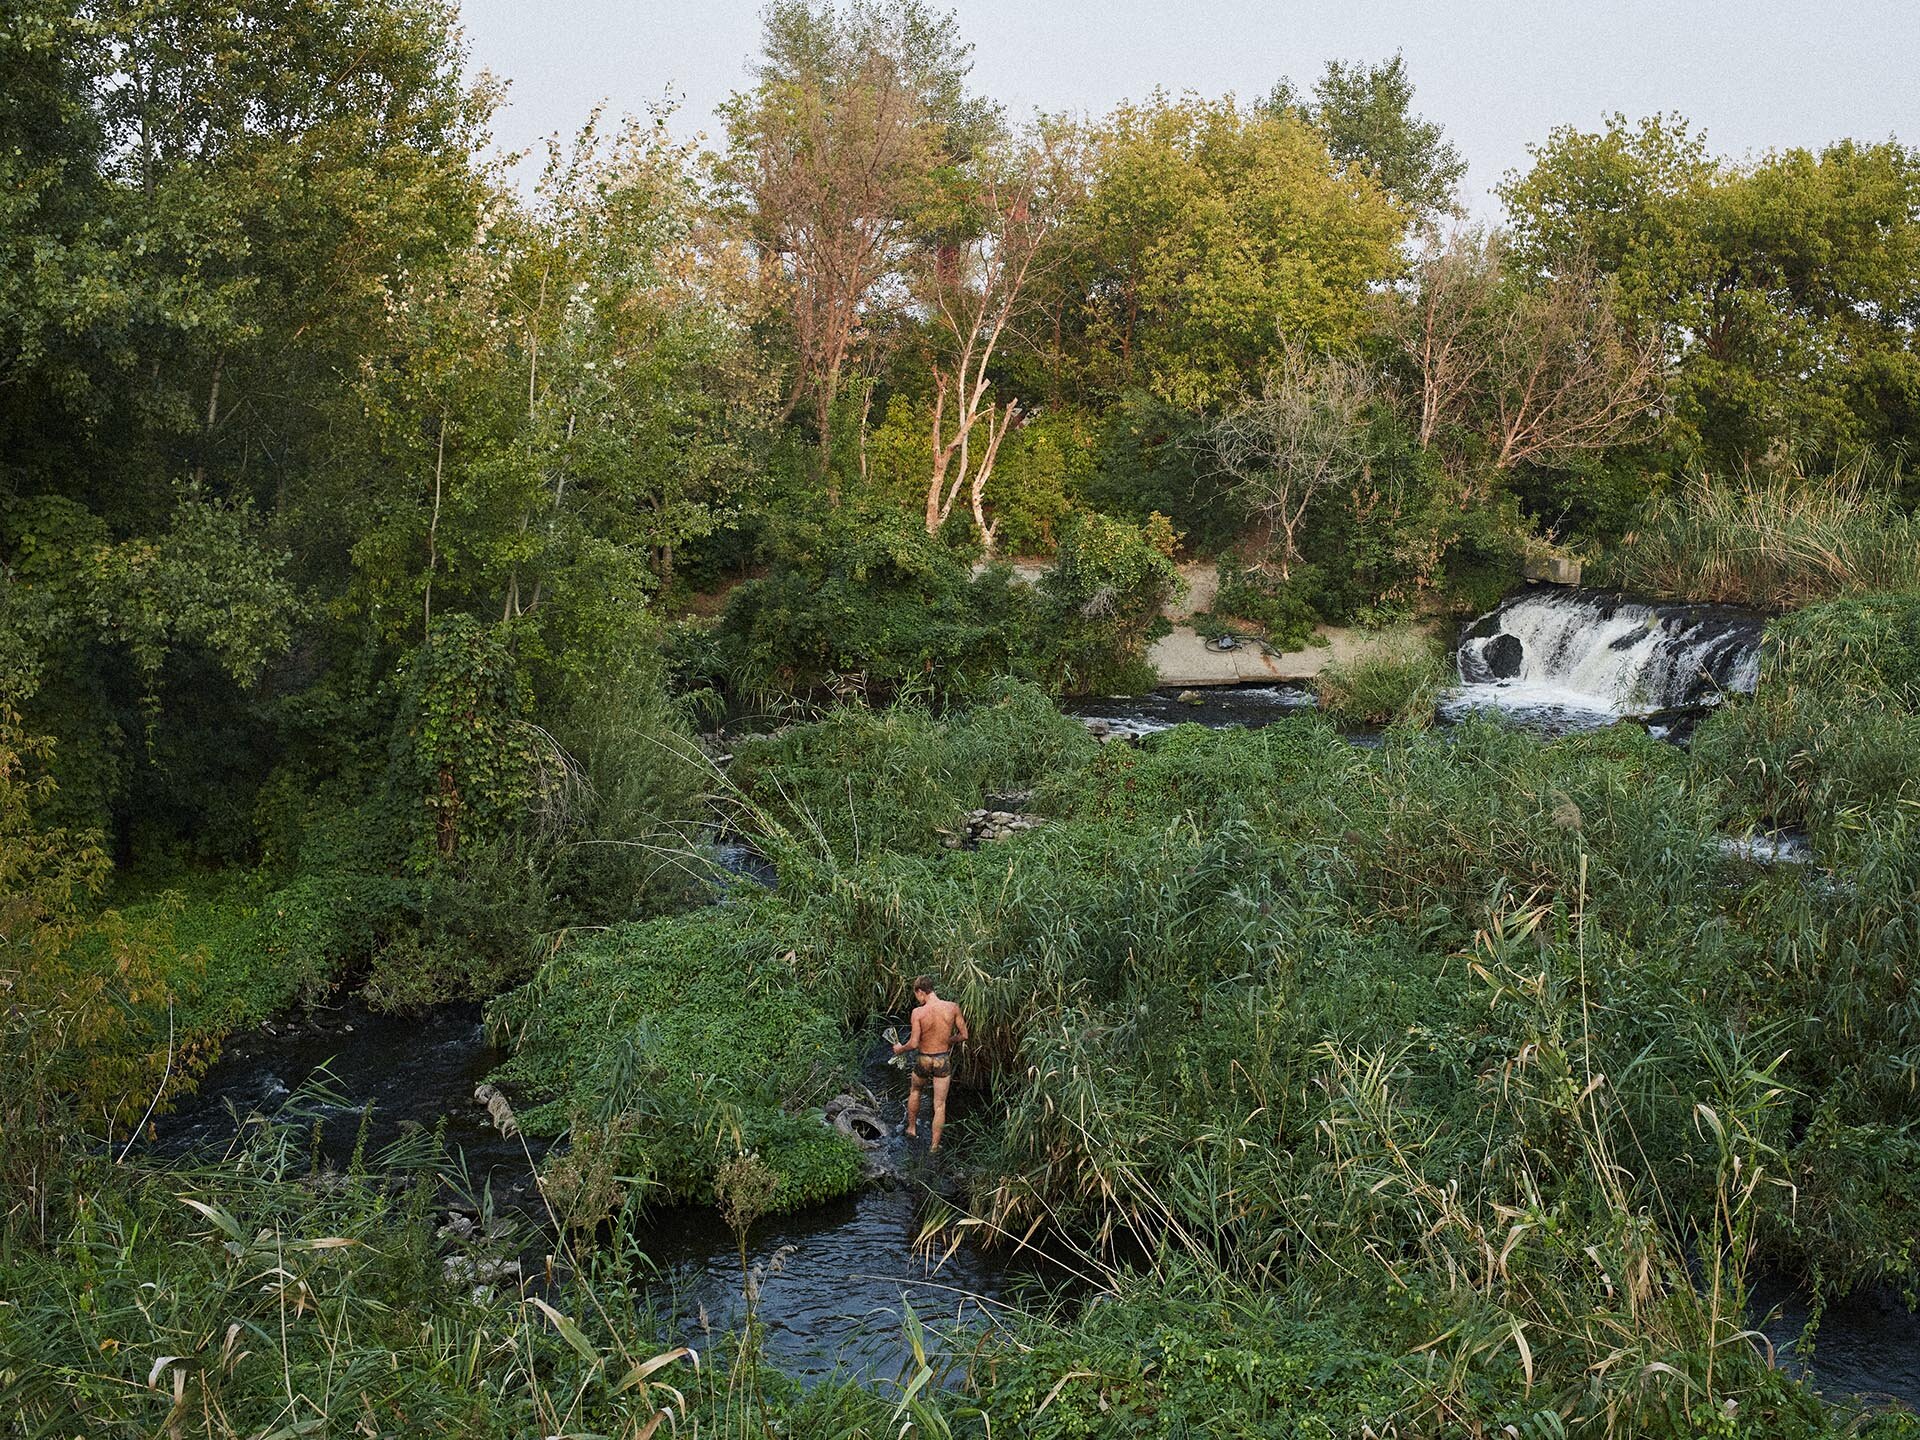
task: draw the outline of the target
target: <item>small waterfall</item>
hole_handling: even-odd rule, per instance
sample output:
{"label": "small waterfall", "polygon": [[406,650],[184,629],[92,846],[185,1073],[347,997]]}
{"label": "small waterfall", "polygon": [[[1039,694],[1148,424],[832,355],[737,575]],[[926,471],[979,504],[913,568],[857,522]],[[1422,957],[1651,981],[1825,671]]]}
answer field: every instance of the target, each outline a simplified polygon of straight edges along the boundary
{"label": "small waterfall", "polygon": [[1726,692],[1752,692],[1758,680],[1761,616],[1721,606],[1652,603],[1605,592],[1539,588],[1516,595],[1468,628],[1457,651],[1461,687],[1449,703],[1451,710],[1484,706],[1593,716],[1596,724],[1623,715],[1715,703]]}

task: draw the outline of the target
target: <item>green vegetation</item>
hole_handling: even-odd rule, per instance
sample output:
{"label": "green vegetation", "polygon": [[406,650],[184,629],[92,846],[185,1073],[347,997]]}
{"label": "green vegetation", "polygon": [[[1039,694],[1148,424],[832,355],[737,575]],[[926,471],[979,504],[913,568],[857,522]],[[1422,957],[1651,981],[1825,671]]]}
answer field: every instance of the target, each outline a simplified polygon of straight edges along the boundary
{"label": "green vegetation", "polygon": [[1675,494],[1658,496],[1650,503],[1634,534],[1613,554],[1605,576],[1609,583],[1654,593],[1783,609],[1840,594],[1869,590],[1920,590],[1920,523],[1884,484],[1874,484],[1858,465],[1847,474],[1817,477],[1794,474],[1770,479],[1751,477],[1735,484],[1700,475]]}
{"label": "green vegetation", "polygon": [[747,897],[691,918],[616,928],[563,945],[532,982],[496,1004],[491,1021],[516,1051],[501,1077],[517,1093],[548,1101],[519,1113],[529,1133],[573,1136],[572,1151],[558,1163],[547,1193],[575,1224],[590,1226],[620,1207],[712,1199],[712,1175],[725,1157],[743,1150],[758,1155],[778,1179],[770,1209],[791,1209],[845,1192],[860,1183],[864,1169],[857,1146],[818,1120],[818,1106],[846,1081],[850,1058],[837,1018],[817,1008],[795,976],[766,945],[769,929]]}
{"label": "green vegetation", "polygon": [[[1738,702],[1711,722],[1694,757],[1628,727],[1550,743],[1479,720],[1447,732],[1393,729],[1378,750],[1354,749],[1316,717],[1243,734],[1183,727],[1139,745],[1056,752],[1035,801],[1050,823],[976,853],[935,854],[922,827],[882,830],[820,862],[784,867],[780,892],[665,931],[730,937],[713,978],[772,962],[829,1012],[852,1019],[897,1000],[910,974],[935,964],[974,1020],[976,1059],[1011,1080],[987,1129],[963,1230],[1019,1235],[1037,1221],[1085,1238],[1091,1266],[1131,1263],[1118,1300],[985,1359],[994,1421],[1073,1435],[1099,1405],[1290,1416],[1308,1403],[1291,1378],[1334,1364],[1353,1384],[1313,1399],[1344,1426],[1389,1419],[1418,1433],[1550,1415],[1621,1434],[1691,1434],[1721,1413],[1745,1416],[1733,1434],[1823,1434],[1832,1420],[1743,1340],[1750,1275],[1763,1260],[1829,1287],[1913,1283],[1909,1094],[1902,1060],[1920,1032],[1903,994],[1902,915],[1912,896],[1911,813],[1920,789],[1912,770],[1868,812],[1835,823],[1846,889],[1792,866],[1761,872],[1720,844],[1726,821],[1748,811],[1741,778],[1713,763],[1706,736],[1760,707]],[[1868,691],[1899,706],[1910,614],[1884,621]],[[1229,1374],[1187,1377],[1143,1363],[1148,1354],[1237,1353]],[[873,748],[925,753],[930,731],[899,719],[861,734]],[[1085,1388],[1044,1428],[1030,1411],[1056,1386]],[[779,742],[801,778],[820,762],[800,730]],[[558,1050],[582,1066],[607,1043],[583,1032]],[[546,982],[567,988],[565,951]],[[539,990],[504,1003],[531,1014]],[[1354,1287],[1371,1266],[1387,1283]]]}
{"label": "green vegetation", "polygon": [[856,862],[871,853],[933,854],[983,796],[1024,791],[1092,749],[1084,726],[1059,712],[1041,689],[1030,684],[1009,682],[963,711],[942,716],[906,703],[882,712],[848,707],[774,738],[743,740],[730,778],[739,789],[743,821],[767,851],[794,865],[827,859]]}
{"label": "green vegetation", "polygon": [[[915,0],[779,1],[712,154],[673,141],[667,116],[587,120],[521,191],[487,155],[496,85],[472,78],[444,0],[16,2],[0,25],[0,1250],[0,1429],[9,1434],[662,1434],[952,1434],[1913,1435],[1911,1418],[1848,1415],[1766,1364],[1745,1331],[1756,1265],[1814,1292],[1920,1287],[1914,908],[1920,880],[1920,536],[1905,456],[1920,424],[1920,154],[1890,138],[1720,160],[1678,115],[1553,133],[1502,189],[1502,228],[1445,228],[1461,162],[1395,58],[1276,86],[1263,103],[1156,92],[1099,116],[1018,118],[975,90],[956,20]],[[1039,1234],[1077,1252],[1095,1293],[916,1359],[898,1389],[796,1384],[765,1365],[753,1314],[699,1370],[639,1309],[634,1235],[648,1206],[715,1204],[735,1231],[859,1185],[864,1157],[821,1119],[871,1024],[924,968],[968,1007],[991,1096],[966,1119],[968,1169],[934,1240]],[[512,1053],[498,1078],[539,1138],[555,1234],[464,1240],[431,1223],[454,1166],[425,1144],[317,1172],[305,1113],[252,1127],[228,1164],[162,1166],[140,1143],[237,1029],[351,991],[397,1012],[480,999]],[[1627,727],[1550,743],[1485,722],[1429,727],[1444,662],[1424,635],[1493,604],[1542,553],[1580,557],[1612,584],[1772,610],[1760,694],[1720,706],[1683,751]],[[1325,623],[1408,626],[1405,645],[1323,676],[1322,710],[1250,735],[1179,730],[1100,748],[1053,701],[1143,688],[1187,560],[1221,566],[1208,633],[1246,626],[1291,646]],[[974,850],[960,843],[967,810],[1016,792],[1040,824]],[[708,856],[731,831],[778,866],[777,889],[722,885]],[[1816,859],[1766,868],[1724,841],[1799,826]],[[525,1240],[553,1273],[478,1283]]]}
{"label": "green vegetation", "polygon": [[1403,631],[1384,636],[1376,646],[1350,661],[1329,663],[1314,682],[1321,708],[1334,723],[1352,726],[1376,726],[1390,723],[1417,724],[1430,720],[1440,690],[1452,676],[1447,659],[1432,635],[1417,631]]}

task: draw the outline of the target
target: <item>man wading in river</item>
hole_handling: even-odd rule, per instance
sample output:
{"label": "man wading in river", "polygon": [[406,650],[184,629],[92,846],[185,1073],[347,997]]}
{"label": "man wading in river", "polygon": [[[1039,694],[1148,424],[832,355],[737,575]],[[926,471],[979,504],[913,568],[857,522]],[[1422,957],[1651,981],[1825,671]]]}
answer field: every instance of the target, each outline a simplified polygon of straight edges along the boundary
{"label": "man wading in river", "polygon": [[969,1037],[967,1022],[959,1004],[938,997],[934,978],[923,974],[913,981],[916,1001],[908,1040],[891,1048],[896,1055],[912,1050],[917,1051],[906,1112],[906,1136],[915,1138],[923,1086],[932,1083],[933,1107],[930,1152],[939,1150],[944,1125],[946,1101],[953,1071],[953,1046]]}

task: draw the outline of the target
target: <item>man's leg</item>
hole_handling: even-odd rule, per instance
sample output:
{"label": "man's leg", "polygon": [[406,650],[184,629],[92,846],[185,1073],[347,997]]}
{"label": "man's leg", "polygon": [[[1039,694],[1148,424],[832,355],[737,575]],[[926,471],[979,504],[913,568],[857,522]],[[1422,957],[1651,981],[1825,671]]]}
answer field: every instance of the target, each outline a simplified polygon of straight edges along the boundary
{"label": "man's leg", "polygon": [[917,1123],[920,1106],[923,1083],[922,1077],[916,1073],[911,1077],[909,1095],[906,1112],[906,1136],[911,1137],[917,1136]]}
{"label": "man's leg", "polygon": [[946,1102],[951,1077],[942,1076],[932,1080],[933,1099],[932,1104],[932,1128],[929,1150],[939,1150],[944,1125]]}

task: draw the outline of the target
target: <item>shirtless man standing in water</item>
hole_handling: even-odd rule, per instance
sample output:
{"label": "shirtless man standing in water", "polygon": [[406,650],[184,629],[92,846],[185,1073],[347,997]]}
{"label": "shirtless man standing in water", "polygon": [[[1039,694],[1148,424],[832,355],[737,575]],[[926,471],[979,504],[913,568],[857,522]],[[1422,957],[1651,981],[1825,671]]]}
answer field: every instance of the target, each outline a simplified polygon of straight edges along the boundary
{"label": "shirtless man standing in water", "polygon": [[967,1022],[959,1004],[938,997],[935,978],[922,974],[913,981],[916,1003],[907,1042],[892,1046],[894,1054],[917,1050],[906,1114],[906,1136],[915,1137],[923,1087],[930,1081],[934,1098],[930,1151],[939,1150],[945,1119],[946,1101],[953,1071],[953,1045],[970,1037]]}

